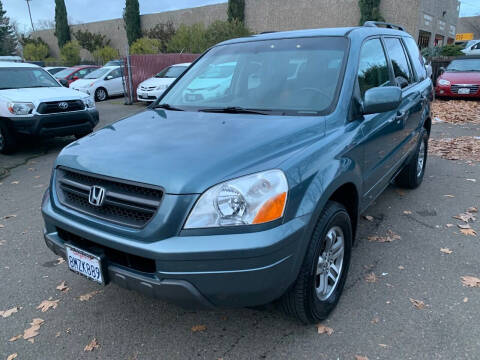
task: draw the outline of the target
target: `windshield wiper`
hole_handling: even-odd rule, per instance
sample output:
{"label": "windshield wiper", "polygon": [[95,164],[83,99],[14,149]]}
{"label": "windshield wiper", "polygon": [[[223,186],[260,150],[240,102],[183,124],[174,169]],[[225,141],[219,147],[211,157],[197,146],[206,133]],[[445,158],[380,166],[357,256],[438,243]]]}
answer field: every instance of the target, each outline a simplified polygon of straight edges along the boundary
{"label": "windshield wiper", "polygon": [[269,110],[257,110],[234,106],[229,106],[231,107],[217,108],[210,108],[200,109],[197,111],[202,112],[223,113],[239,113],[237,114],[243,113],[250,114],[269,115]]}
{"label": "windshield wiper", "polygon": [[167,110],[176,111],[185,111],[185,110],[180,108],[174,107],[169,104],[165,103],[161,104],[159,104],[154,108],[162,108]]}

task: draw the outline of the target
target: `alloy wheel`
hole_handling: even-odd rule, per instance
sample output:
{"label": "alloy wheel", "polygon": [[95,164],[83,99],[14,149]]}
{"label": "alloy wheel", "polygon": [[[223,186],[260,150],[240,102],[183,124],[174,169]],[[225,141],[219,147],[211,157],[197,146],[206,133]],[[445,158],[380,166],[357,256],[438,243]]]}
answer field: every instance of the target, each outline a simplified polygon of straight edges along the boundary
{"label": "alloy wheel", "polygon": [[420,178],[422,174],[424,168],[425,160],[425,141],[422,139],[419,149],[419,151],[417,163],[417,178]]}
{"label": "alloy wheel", "polygon": [[103,101],[105,100],[107,96],[105,90],[101,89],[98,89],[97,92],[97,97],[99,101]]}

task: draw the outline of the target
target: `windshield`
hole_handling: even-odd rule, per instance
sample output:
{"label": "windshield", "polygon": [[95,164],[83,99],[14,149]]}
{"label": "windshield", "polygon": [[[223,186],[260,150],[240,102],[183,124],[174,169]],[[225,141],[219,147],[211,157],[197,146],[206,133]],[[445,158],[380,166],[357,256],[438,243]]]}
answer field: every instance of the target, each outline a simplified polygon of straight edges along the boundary
{"label": "windshield", "polygon": [[480,58],[476,58],[478,59],[461,59],[453,60],[448,66],[446,70],[449,71],[480,71]]}
{"label": "windshield", "polygon": [[14,68],[0,68],[0,90],[6,89],[34,88],[39,87],[60,87],[61,85],[46,71],[40,68]]}
{"label": "windshield", "polygon": [[55,77],[60,79],[68,77],[71,73],[75,71],[75,68],[67,68],[55,73]]}
{"label": "windshield", "polygon": [[159,104],[167,104],[175,108],[193,111],[207,111],[211,109],[239,108],[264,111],[268,113],[307,115],[317,114],[327,111],[335,99],[347,47],[347,40],[342,37],[316,37],[258,41],[239,43],[214,47],[197,62],[168,92],[161,100]]}
{"label": "windshield", "polygon": [[84,79],[97,79],[102,77],[112,70],[110,69],[112,68],[100,68],[98,69],[93,71],[84,77]]}
{"label": "windshield", "polygon": [[172,66],[164,69],[156,75],[154,76],[157,78],[176,78],[180,76],[187,68],[187,66]]}

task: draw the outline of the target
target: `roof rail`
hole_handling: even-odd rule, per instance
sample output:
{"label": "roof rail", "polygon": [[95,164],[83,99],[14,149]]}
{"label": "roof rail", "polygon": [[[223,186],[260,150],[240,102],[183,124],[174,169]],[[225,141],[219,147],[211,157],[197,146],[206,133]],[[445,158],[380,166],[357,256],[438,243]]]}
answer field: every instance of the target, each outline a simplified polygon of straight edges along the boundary
{"label": "roof rail", "polygon": [[363,26],[368,27],[376,27],[383,26],[387,28],[393,29],[397,29],[401,31],[405,31],[405,29],[401,26],[385,22],[373,21],[366,21],[363,25]]}

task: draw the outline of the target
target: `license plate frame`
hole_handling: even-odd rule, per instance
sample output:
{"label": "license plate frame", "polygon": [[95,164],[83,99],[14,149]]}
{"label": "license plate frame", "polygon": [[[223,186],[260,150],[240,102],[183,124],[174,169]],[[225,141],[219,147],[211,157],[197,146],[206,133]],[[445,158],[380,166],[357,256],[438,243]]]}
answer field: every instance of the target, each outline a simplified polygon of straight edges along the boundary
{"label": "license plate frame", "polygon": [[458,94],[465,95],[469,95],[470,93],[470,88],[459,88],[458,90]]}
{"label": "license plate frame", "polygon": [[[66,259],[69,270],[88,279],[89,280],[101,285],[106,285],[106,276],[104,256],[93,253],[82,249],[75,246],[71,244],[65,244],[66,254]],[[82,263],[87,264],[91,267],[93,266],[98,272],[97,279],[93,275],[89,275],[87,270],[83,271],[87,267],[78,263],[78,262]],[[79,264],[76,269],[73,264]],[[72,260],[76,259],[78,261],[76,263]],[[82,269],[78,269],[81,265]],[[92,269],[91,272],[95,269]]]}

